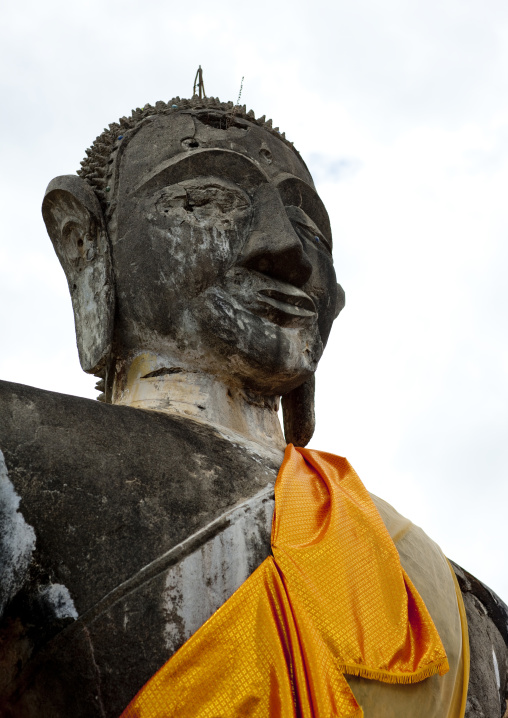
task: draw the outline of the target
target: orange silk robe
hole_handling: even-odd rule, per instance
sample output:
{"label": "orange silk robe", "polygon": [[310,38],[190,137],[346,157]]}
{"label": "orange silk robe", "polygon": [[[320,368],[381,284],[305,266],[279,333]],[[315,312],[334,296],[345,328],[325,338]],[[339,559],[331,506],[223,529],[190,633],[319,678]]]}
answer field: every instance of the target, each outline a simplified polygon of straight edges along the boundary
{"label": "orange silk robe", "polygon": [[[272,554],[152,678],[124,711],[121,718],[233,718],[237,716],[296,718],[391,718],[460,718],[464,715],[468,672],[467,633],[462,602],[449,566],[438,548],[422,532],[380,500],[371,497],[348,462],[339,456],[288,446],[275,486],[275,510],[272,532]],[[428,573],[420,582],[433,605],[431,591],[445,601],[436,613],[440,630],[400,560],[402,543],[405,564]],[[446,635],[446,652],[441,637],[443,631]]]}

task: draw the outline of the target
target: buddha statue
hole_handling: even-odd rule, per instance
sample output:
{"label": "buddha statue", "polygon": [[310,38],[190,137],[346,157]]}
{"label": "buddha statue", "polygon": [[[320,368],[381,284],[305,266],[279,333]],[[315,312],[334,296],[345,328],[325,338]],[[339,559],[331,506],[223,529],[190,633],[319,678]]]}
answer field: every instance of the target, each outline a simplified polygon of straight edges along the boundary
{"label": "buddha statue", "polygon": [[[146,681],[212,616],[270,553],[270,533],[274,502],[273,486],[288,443],[305,447],[314,431],[314,375],[334,321],[346,303],[335,276],[329,218],[304,161],[282,132],[244,107],[197,97],[142,107],[108,127],[93,143],[77,175],[56,177],[47,187],[42,210],[48,232],[69,284],[81,367],[98,378],[99,403],[0,381],[0,512],[3,528],[0,537],[0,714],[13,718],[118,717]],[[452,577],[436,545],[380,499],[373,498],[407,571],[426,603],[445,646],[452,668],[450,678],[435,676],[415,686],[387,685],[352,676],[350,682],[367,718],[414,715],[451,716],[464,692],[464,640]],[[455,567],[468,617],[471,670],[466,716],[504,715],[508,666],[506,606],[491,592],[461,568]],[[284,434],[277,417],[282,400]]]}

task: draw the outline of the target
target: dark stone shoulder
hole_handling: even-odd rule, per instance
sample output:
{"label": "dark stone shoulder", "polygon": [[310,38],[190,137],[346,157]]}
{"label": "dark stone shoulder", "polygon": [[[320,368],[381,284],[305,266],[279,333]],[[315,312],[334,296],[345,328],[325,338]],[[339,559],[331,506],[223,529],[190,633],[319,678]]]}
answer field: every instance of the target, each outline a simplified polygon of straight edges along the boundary
{"label": "dark stone shoulder", "polygon": [[455,572],[463,597],[467,618],[471,659],[470,664],[470,678],[465,718],[503,718],[508,711],[508,606],[488,587],[456,563],[450,561]]}
{"label": "dark stone shoulder", "polygon": [[471,593],[480,601],[503,638],[508,647],[508,606],[498,595],[482,582],[453,561],[450,560],[455,572],[462,593]]}
{"label": "dark stone shoulder", "polygon": [[[0,461],[0,480],[5,512],[10,513],[10,535],[0,531],[0,553],[11,553],[14,590],[0,619],[0,714],[13,717],[116,716],[149,676],[167,659],[164,572],[156,561],[233,507],[275,481],[278,468],[207,426],[185,418],[103,403],[0,381],[0,449],[6,462]],[[146,576],[146,567],[152,565],[158,570]],[[127,620],[132,613],[139,620]]]}
{"label": "dark stone shoulder", "polygon": [[10,478],[21,499],[20,510],[25,520],[36,531],[38,563],[51,573],[52,581],[66,585],[80,614],[118,584],[243,499],[254,494],[275,478],[278,466],[269,467],[209,427],[188,419],[126,407],[107,405],[99,402],[0,381],[0,449],[4,454]]}

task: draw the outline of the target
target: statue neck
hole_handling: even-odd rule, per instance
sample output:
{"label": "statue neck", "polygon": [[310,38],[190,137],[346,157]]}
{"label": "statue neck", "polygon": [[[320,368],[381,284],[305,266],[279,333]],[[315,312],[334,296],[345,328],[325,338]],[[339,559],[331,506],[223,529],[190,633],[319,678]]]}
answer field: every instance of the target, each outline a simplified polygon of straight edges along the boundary
{"label": "statue neck", "polygon": [[176,365],[155,354],[142,353],[129,360],[117,363],[111,397],[111,403],[184,416],[214,427],[224,436],[242,444],[259,455],[264,455],[280,463],[286,445],[278,417],[279,396],[267,397],[252,393],[243,388],[229,386],[215,376]]}

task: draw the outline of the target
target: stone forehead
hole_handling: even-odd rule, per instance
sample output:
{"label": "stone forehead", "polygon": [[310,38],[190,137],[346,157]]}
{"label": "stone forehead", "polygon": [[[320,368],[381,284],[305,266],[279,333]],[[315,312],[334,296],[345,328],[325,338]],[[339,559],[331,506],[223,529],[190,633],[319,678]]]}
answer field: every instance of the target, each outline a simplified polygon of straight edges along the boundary
{"label": "stone forehead", "polygon": [[290,173],[313,187],[312,179],[305,164],[292,148],[280,140],[272,133],[244,119],[227,116],[217,112],[203,111],[199,113],[193,112],[183,112],[170,115],[160,115],[149,118],[128,143],[118,159],[116,182],[120,182],[123,191],[131,191],[140,178],[152,170],[159,164],[179,156],[183,158],[198,150],[219,149],[233,151],[246,156],[261,168],[270,179],[282,173]]}
{"label": "stone forehead", "polygon": [[91,147],[86,150],[86,155],[77,173],[92,187],[108,219],[113,215],[115,206],[113,198],[112,185],[117,185],[120,158],[123,150],[133,136],[156,115],[175,116],[187,111],[197,115],[206,113],[209,118],[213,116],[222,116],[221,124],[227,123],[227,128],[236,126],[243,119],[273,135],[278,141],[288,147],[300,161],[306,171],[306,166],[292,142],[286,139],[284,132],[280,132],[278,127],[273,127],[271,119],[267,120],[265,116],[257,117],[252,110],[247,111],[246,106],[235,105],[231,102],[221,102],[218,98],[210,97],[200,98],[196,95],[190,99],[174,98],[168,102],[158,101],[154,105],[148,104],[141,108],[134,109],[130,116],[121,118],[118,122],[113,122],[96,138]]}

